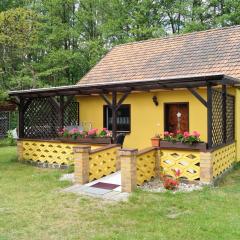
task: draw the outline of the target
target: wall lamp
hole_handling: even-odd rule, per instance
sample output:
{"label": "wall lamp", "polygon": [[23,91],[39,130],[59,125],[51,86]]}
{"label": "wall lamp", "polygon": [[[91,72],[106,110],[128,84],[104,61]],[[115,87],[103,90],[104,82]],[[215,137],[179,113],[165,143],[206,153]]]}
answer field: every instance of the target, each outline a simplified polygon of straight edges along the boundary
{"label": "wall lamp", "polygon": [[153,102],[155,105],[156,106],[160,105],[159,104],[158,101],[157,96],[154,95],[152,98]]}

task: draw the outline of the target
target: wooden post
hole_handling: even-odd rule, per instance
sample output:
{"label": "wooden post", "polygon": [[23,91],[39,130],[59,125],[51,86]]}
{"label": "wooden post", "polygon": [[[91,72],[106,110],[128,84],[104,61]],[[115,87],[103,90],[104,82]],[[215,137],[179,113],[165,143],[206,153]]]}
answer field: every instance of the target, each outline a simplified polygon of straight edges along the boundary
{"label": "wooden post", "polygon": [[161,176],[160,171],[161,157],[161,151],[160,149],[156,149],[155,154],[155,174],[156,178],[160,178],[161,177],[160,174]]}
{"label": "wooden post", "polygon": [[213,143],[212,134],[212,86],[213,85],[209,84],[207,86],[207,116],[208,132],[208,148],[212,148]]}
{"label": "wooden post", "polygon": [[19,133],[19,138],[24,138],[24,102],[25,102],[23,98],[20,98],[20,103],[18,107],[19,113],[18,123]]}
{"label": "wooden post", "polygon": [[103,94],[100,94],[100,95],[107,104],[108,106],[112,111],[112,133],[113,143],[116,143],[117,131],[117,112],[121,106],[121,105],[123,102],[127,97],[130,94],[131,90],[132,89],[127,89],[129,90],[125,93],[123,95],[117,103],[117,92],[115,91],[112,92],[112,102],[110,102],[108,98]]}
{"label": "wooden post", "polygon": [[227,90],[226,85],[222,85],[222,127],[223,139],[223,143],[226,143],[227,138],[226,134],[227,134],[226,126],[227,122],[226,123],[227,119],[226,120],[227,112],[226,102],[227,94]]}
{"label": "wooden post", "polygon": [[73,149],[74,155],[74,178],[76,183],[80,184],[84,184],[89,182],[89,156],[91,149],[91,147],[89,146],[80,146],[78,147],[74,147]]}
{"label": "wooden post", "polygon": [[59,115],[59,125],[60,129],[63,129],[64,125],[64,106],[65,108],[64,101],[64,96],[60,96],[60,100]]}
{"label": "wooden post", "polygon": [[137,185],[136,174],[136,163],[137,149],[122,149],[118,151],[120,152],[119,153],[121,164],[121,182],[122,192],[131,192],[135,189]]}
{"label": "wooden post", "polygon": [[117,131],[117,96],[116,92],[112,92],[112,132],[113,142],[116,143]]}

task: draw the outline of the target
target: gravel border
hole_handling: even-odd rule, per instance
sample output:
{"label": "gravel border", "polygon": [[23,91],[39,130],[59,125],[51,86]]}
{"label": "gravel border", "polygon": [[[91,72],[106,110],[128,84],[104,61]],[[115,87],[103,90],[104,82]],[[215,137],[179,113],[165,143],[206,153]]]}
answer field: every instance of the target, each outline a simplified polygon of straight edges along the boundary
{"label": "gravel border", "polygon": [[177,189],[173,190],[168,190],[164,188],[163,183],[162,181],[158,179],[155,179],[149,182],[144,183],[143,185],[138,187],[140,189],[145,190],[143,191],[156,192],[174,192],[172,193],[181,192],[187,192],[198,191],[203,189],[204,184],[200,183],[192,183],[180,182],[180,183]]}

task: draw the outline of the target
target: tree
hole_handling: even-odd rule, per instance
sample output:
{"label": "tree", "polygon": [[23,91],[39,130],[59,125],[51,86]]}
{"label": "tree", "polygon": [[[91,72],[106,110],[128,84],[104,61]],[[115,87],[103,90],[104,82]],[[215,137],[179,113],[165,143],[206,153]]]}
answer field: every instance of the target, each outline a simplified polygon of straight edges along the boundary
{"label": "tree", "polygon": [[101,57],[110,49],[117,44],[148,39],[173,34],[203,30],[218,27],[240,24],[240,0],[234,0],[5,0],[0,2],[0,73],[1,91],[5,92],[9,89],[17,89],[74,84],[94,65],[98,62]]}

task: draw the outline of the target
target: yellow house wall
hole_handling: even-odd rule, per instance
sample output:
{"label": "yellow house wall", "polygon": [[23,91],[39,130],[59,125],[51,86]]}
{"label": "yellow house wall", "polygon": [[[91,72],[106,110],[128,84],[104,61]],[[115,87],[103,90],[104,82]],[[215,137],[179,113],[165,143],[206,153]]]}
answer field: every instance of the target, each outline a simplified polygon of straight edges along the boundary
{"label": "yellow house wall", "polygon": [[[187,102],[189,103],[189,130],[191,131],[198,130],[201,134],[201,138],[203,141],[207,141],[207,108],[195,98],[191,93],[186,90],[175,90],[173,91],[162,91],[145,93],[131,93],[123,103],[124,104],[131,104],[131,132],[127,135],[124,143],[124,147],[143,149],[151,145],[150,138],[157,133],[163,133],[164,129],[164,103]],[[101,129],[103,126],[103,107],[105,103],[100,96],[80,96],[78,99],[80,107],[80,121],[92,122],[94,127]],[[153,103],[152,98],[155,94],[158,99],[159,105],[156,107]],[[198,91],[202,97],[206,98],[206,90],[203,89]],[[108,96],[110,100],[112,96]]]}

